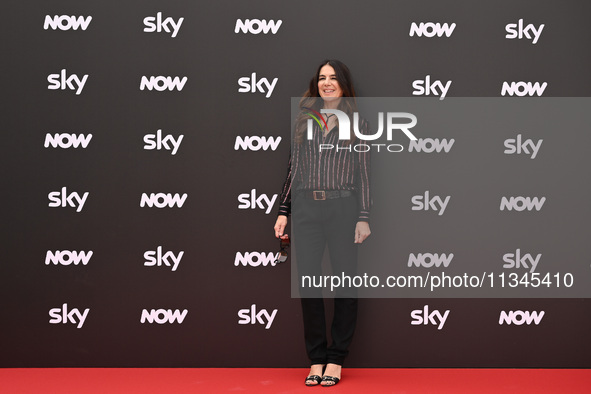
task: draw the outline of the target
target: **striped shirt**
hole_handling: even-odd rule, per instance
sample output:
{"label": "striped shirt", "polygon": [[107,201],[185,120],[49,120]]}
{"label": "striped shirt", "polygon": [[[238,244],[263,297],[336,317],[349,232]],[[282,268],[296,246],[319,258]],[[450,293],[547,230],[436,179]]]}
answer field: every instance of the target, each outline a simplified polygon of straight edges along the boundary
{"label": "striped shirt", "polygon": [[[355,152],[355,146],[360,140],[356,139],[351,143],[338,139],[338,126],[332,128],[325,138],[318,125],[314,124],[313,140],[306,139],[300,144],[293,142],[288,168],[287,176],[280,196],[279,215],[289,216],[291,212],[291,199],[292,191],[335,190],[347,190],[355,192],[358,201],[359,221],[369,222],[369,214],[371,202],[370,193],[370,152]],[[365,121],[360,129],[363,134],[367,133],[367,124]],[[362,146],[357,150],[364,150]],[[326,148],[332,145],[332,149]],[[322,150],[319,149],[322,143]]]}

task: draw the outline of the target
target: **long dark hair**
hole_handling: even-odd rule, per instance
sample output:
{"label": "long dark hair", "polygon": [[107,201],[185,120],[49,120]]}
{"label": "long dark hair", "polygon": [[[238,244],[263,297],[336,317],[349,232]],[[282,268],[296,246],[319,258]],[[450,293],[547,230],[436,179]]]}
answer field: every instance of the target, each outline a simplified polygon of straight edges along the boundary
{"label": "long dark hair", "polygon": [[[350,70],[345,64],[338,60],[334,59],[326,59],[318,67],[314,75],[309,84],[308,90],[303,94],[299,104],[300,112],[296,119],[295,128],[295,141],[300,144],[303,142],[305,134],[307,130],[307,120],[312,118],[304,112],[304,108],[311,108],[319,112],[323,105],[323,100],[320,95],[318,87],[319,78],[319,74],[321,70],[325,65],[329,65],[334,69],[337,81],[342,91],[342,97],[356,97],[354,86]],[[351,116],[356,109],[355,99],[350,100],[341,100],[339,104],[338,109],[346,113]],[[352,139],[356,138],[353,134]]]}

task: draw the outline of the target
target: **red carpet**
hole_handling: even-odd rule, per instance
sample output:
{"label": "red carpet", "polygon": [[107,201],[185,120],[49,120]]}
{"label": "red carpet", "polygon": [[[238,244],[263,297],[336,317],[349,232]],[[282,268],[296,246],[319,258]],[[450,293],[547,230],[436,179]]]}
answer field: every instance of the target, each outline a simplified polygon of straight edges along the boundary
{"label": "red carpet", "polygon": [[335,388],[305,387],[303,382],[308,369],[263,369],[181,368],[177,369],[151,368],[142,369],[136,368],[122,369],[74,368],[36,369],[0,369],[0,393],[99,393],[104,394],[127,393],[175,393],[216,393],[221,392],[244,393],[396,393],[402,394],[427,393],[448,394],[477,393],[537,393],[566,394],[591,392],[591,370],[504,369],[346,369],[342,380]]}

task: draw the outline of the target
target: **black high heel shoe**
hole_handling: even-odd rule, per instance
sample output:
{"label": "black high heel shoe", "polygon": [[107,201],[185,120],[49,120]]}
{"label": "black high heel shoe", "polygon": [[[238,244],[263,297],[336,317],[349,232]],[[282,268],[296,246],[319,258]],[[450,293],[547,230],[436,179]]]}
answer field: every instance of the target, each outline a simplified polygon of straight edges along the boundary
{"label": "black high heel shoe", "polygon": [[321,383],[321,386],[326,387],[331,387],[336,385],[340,380],[339,378],[327,375],[322,377],[321,382],[333,382],[330,384],[326,384],[322,385]]}
{"label": "black high heel shoe", "polygon": [[[321,380],[322,382],[322,377],[318,375],[310,375],[306,377],[305,381],[305,385],[308,386],[315,386],[320,385]],[[322,368],[322,373],[323,375],[325,368],[326,370],[326,365],[323,365]],[[316,383],[311,383],[314,382]]]}
{"label": "black high heel shoe", "polygon": [[[324,375],[321,380],[321,381],[320,385],[324,387],[331,387],[336,385],[340,380],[341,379],[334,376],[326,375]],[[341,366],[341,370],[342,372],[342,368]],[[324,383],[326,384],[321,384]]]}
{"label": "black high heel shoe", "polygon": [[[315,386],[319,385],[322,380],[322,377],[318,375],[311,375],[305,378],[305,385],[308,386]],[[311,383],[314,382],[316,383]]]}

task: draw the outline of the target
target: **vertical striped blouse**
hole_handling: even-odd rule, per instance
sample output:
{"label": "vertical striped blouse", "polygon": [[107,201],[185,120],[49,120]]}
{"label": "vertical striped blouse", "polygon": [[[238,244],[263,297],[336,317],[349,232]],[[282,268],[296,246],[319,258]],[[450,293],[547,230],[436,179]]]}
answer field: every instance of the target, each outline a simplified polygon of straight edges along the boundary
{"label": "vertical striped blouse", "polygon": [[[291,212],[291,192],[321,190],[347,190],[355,192],[358,200],[359,221],[369,222],[369,215],[371,202],[370,193],[370,152],[358,152],[354,149],[360,140],[356,139],[350,143],[344,140],[339,140],[338,126],[333,127],[325,137],[318,125],[314,124],[313,140],[304,139],[302,143],[293,142],[288,168],[288,173],[280,197],[278,214],[288,216]],[[368,131],[367,123],[363,122],[360,129],[365,135]],[[362,145],[357,150],[364,150]],[[331,145],[333,149],[328,149]]]}

